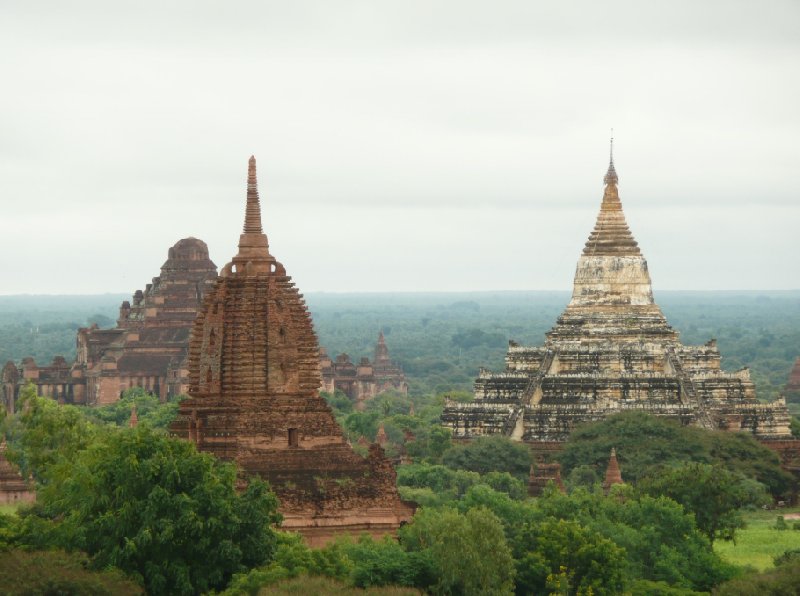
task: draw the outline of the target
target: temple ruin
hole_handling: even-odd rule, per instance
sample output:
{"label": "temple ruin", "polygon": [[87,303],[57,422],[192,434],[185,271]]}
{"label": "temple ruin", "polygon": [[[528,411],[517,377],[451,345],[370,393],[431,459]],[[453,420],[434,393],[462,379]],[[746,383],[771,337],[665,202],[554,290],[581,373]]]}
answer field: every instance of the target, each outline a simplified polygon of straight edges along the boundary
{"label": "temple ruin", "polygon": [[8,460],[6,456],[7,444],[4,436],[0,441],[0,505],[14,505],[34,502],[36,498],[33,480],[26,481],[15,467]]}
{"label": "temple ruin", "polygon": [[250,157],[245,222],[238,250],[207,294],[192,330],[189,352],[189,398],[181,402],[178,417],[170,429],[175,435],[194,442],[199,449],[223,459],[236,461],[245,476],[256,475],[266,479],[279,497],[284,529],[301,532],[312,546],[324,543],[336,534],[367,532],[376,536],[394,531],[413,515],[414,508],[400,499],[395,486],[396,474],[377,443],[370,446],[368,458],[361,457],[349,446],[324,399],[320,397],[319,347],[306,304],[280,262],[270,253],[267,237],[263,232],[254,158]]}
{"label": "temple ruin", "polygon": [[789,379],[784,389],[784,393],[800,396],[800,357],[798,357],[795,362],[793,367],[790,372]]}
{"label": "temple ruin", "polygon": [[451,428],[455,439],[498,434],[517,440],[542,444],[565,441],[576,424],[599,420],[615,412],[639,410],[707,428],[750,432],[763,441],[790,438],[789,416],[784,399],[762,404],[757,397],[747,368],[732,373],[722,372],[720,352],[714,339],[702,346],[684,346],[654,301],[647,263],[627,225],[618,193],[618,178],[612,158],[604,180],[605,188],[599,215],[577,264],[571,301],[546,336],[543,346],[529,347],[509,342],[505,370],[497,373],[482,369],[474,384],[474,401],[467,403],[447,401],[442,418],[443,424]]}
{"label": "temple ruin", "polygon": [[25,358],[18,368],[12,361],[6,364],[2,373],[3,396],[7,407],[18,397],[20,387],[29,381],[35,384],[39,395],[55,399],[62,403],[105,405],[117,401],[125,390],[134,387],[141,387],[165,400],[169,397],[185,393],[188,386],[186,359],[191,327],[206,290],[217,277],[216,267],[210,259],[206,243],[196,238],[184,238],[169,249],[167,259],[160,272],[144,290],[137,290],[130,301],[124,301],[120,307],[116,328],[101,329],[96,326],[77,330],[77,360],[71,364],[58,355],[49,366],[38,366],[32,358]]}
{"label": "temple ruin", "polygon": [[365,402],[386,391],[395,391],[404,395],[408,394],[408,385],[402,368],[390,358],[384,335],[381,330],[375,349],[374,358],[372,362],[366,357],[361,359],[358,365],[353,364],[348,355],[343,353],[331,360],[324,348],[320,348],[320,362],[322,382],[321,390],[331,393],[339,390],[353,400],[356,410],[363,410]]}

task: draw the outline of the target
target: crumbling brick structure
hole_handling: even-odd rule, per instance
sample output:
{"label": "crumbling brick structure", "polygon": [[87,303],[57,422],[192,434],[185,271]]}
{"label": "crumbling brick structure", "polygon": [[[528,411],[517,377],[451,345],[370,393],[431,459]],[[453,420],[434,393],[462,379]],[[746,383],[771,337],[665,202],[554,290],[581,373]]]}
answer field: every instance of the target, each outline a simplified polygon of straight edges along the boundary
{"label": "crumbling brick structure", "polygon": [[284,528],[301,532],[312,545],[322,544],[336,534],[367,532],[377,536],[393,531],[413,516],[413,506],[400,500],[395,485],[396,475],[379,445],[371,445],[367,459],[355,453],[345,439],[326,402],[320,396],[319,348],[306,304],[280,262],[270,254],[267,237],[262,230],[255,161],[252,157],[249,165],[245,224],[236,257],[222,269],[219,278],[208,292],[193,328],[189,351],[190,398],[181,403],[178,417],[170,429],[175,435],[195,442],[198,449],[238,463],[244,475],[257,475],[268,481],[280,500]]}

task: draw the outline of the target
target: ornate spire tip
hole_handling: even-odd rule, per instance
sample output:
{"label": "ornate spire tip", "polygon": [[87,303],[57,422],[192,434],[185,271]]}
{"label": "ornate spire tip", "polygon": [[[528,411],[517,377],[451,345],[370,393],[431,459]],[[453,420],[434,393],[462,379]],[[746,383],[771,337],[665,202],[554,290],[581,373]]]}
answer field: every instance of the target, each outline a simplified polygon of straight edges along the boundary
{"label": "ornate spire tip", "polygon": [[613,157],[613,128],[612,130],[612,135],[610,141],[610,156],[608,169],[606,174],[604,178],[604,184],[608,185],[611,184],[618,184],[618,177],[614,166]]}

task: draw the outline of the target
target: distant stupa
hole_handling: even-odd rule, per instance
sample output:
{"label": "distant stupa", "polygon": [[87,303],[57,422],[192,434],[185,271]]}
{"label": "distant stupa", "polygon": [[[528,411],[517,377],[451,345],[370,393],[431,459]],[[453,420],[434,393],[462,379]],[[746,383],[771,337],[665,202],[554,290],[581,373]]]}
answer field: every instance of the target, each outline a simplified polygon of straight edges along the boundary
{"label": "distant stupa", "polygon": [[610,454],[609,460],[604,481],[602,485],[605,494],[609,493],[612,486],[618,484],[623,484],[624,482],[622,478],[621,471],[617,460],[615,448],[612,448]]}
{"label": "distant stupa", "polygon": [[543,347],[525,347],[509,341],[505,370],[500,373],[482,370],[474,385],[475,400],[468,404],[447,400],[442,418],[443,424],[451,428],[455,439],[497,434],[530,442],[564,442],[576,424],[603,419],[613,413],[630,410],[641,411],[708,428],[750,432],[760,439],[789,439],[789,416],[784,399],[769,404],[759,403],[747,368],[730,374],[721,370],[719,352],[715,339],[702,346],[684,346],[654,301],[648,265],[626,222],[618,192],[618,178],[612,155],[604,180],[605,188],[598,218],[579,259],[575,273],[572,299],[547,335]]}

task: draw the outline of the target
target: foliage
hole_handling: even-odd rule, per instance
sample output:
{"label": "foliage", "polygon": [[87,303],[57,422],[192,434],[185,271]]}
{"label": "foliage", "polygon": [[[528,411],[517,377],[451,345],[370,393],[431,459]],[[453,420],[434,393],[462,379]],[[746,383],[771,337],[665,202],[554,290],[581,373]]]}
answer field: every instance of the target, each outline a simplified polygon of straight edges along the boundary
{"label": "foliage", "polygon": [[[502,369],[505,349],[498,336],[537,346],[569,300],[569,292],[520,292],[356,294],[306,294],[320,342],[332,354],[348,352],[356,363],[361,356],[372,356],[379,328],[392,330],[386,335],[391,355],[405,368],[413,396],[456,390],[470,390],[479,367]],[[726,371],[749,366],[761,398],[773,399],[781,392],[794,362],[800,342],[800,312],[797,292],[659,292],[657,299],[671,324],[681,332],[684,343],[699,345],[717,337]],[[111,320],[117,318],[119,303],[130,296],[118,295],[90,296],[0,296],[0,363],[32,355],[41,366],[60,353],[70,362],[75,356],[75,332],[82,322],[100,313]],[[453,343],[453,337],[466,330],[479,332],[493,339],[465,347]]]}
{"label": "foliage", "polygon": [[626,551],[627,563],[627,577],[660,581],[690,589],[705,590],[731,576],[732,570],[713,553],[709,541],[697,528],[692,516],[685,513],[681,506],[668,498],[643,495],[637,498],[631,489],[623,486],[617,488],[609,497],[581,490],[567,496],[554,491],[537,500],[537,507],[542,514],[558,519],[575,520],[614,542]]}
{"label": "foliage", "polygon": [[419,596],[419,591],[415,589],[395,587],[373,587],[368,589],[352,588],[337,580],[318,576],[298,576],[298,577],[278,582],[258,592],[260,596],[272,595],[277,596],[283,595],[290,596],[322,595],[331,596]]}
{"label": "foliage", "polygon": [[[793,483],[792,477],[780,468],[778,457],[774,452],[760,444],[749,433],[731,433],[684,426],[665,418],[652,416],[642,412],[625,412],[608,417],[601,421],[580,426],[570,436],[558,458],[562,465],[563,471],[570,481],[576,481],[571,472],[580,466],[591,466],[598,475],[605,470],[611,448],[615,446],[624,481],[633,483],[656,470],[659,466],[690,462],[709,464],[720,464],[732,472],[739,472],[766,485],[772,494],[778,496],[788,493]],[[588,478],[583,468],[581,474]]]}
{"label": "foliage", "polygon": [[800,595],[800,560],[794,559],[773,569],[759,573],[748,574],[731,580],[719,586],[712,592],[714,596],[751,596],[755,594],[782,596]]}
{"label": "foliage", "polygon": [[383,540],[377,541],[367,536],[363,536],[357,542],[340,541],[338,546],[347,557],[352,561],[351,582],[354,586],[365,588],[376,586],[394,585],[416,587],[426,587],[435,584],[437,571],[432,552],[428,550],[416,551],[407,551],[392,537],[386,536]]}
{"label": "foliage", "polygon": [[734,538],[736,529],[744,526],[740,511],[744,506],[759,506],[769,502],[769,498],[757,484],[755,488],[742,474],[730,472],[719,464],[715,465],[696,463],[687,463],[675,467],[658,469],[649,477],[642,480],[637,488],[645,494],[666,496],[681,504],[686,511],[694,514],[698,529],[707,535],[711,543],[718,538],[729,540]]}
{"label": "foliage", "polygon": [[[714,544],[714,550],[724,559],[733,564],[752,567],[758,570],[765,570],[773,567],[773,560],[789,550],[800,549],[800,532],[790,531],[782,531],[775,529],[776,515],[774,510],[760,510],[742,512],[746,526],[742,529],[738,530],[735,543],[731,542],[719,541]],[[799,511],[795,510],[785,510],[786,514]]]}
{"label": "foliage", "polygon": [[335,417],[338,419],[342,418],[353,411],[354,405],[353,401],[343,392],[337,389],[333,394],[325,391],[320,391],[320,396],[324,398],[333,411]]}
{"label": "foliage", "polygon": [[640,579],[632,582],[626,594],[632,596],[707,596],[708,592],[700,592],[690,589],[672,586],[664,582],[658,582]]}
{"label": "foliage", "polygon": [[[790,425],[791,433],[793,438],[800,438],[800,419],[796,416],[792,416],[790,421]],[[800,396],[796,401],[800,402]]]}
{"label": "foliage", "polygon": [[470,595],[509,594],[513,591],[514,563],[511,551],[506,541],[500,521],[489,509],[479,507],[468,510],[464,515],[453,509],[423,509],[416,514],[411,523],[400,529],[400,541],[406,549],[429,554],[436,572],[437,582],[428,589],[434,594],[459,594]]}
{"label": "foliage", "polygon": [[135,595],[142,594],[144,590],[115,570],[92,571],[87,568],[88,561],[85,555],[60,551],[43,551],[4,550],[0,552],[0,585],[7,596],[39,594],[78,595]]}
{"label": "foliage", "polygon": [[139,424],[148,425],[153,428],[166,429],[177,415],[179,402],[186,397],[182,395],[170,398],[167,402],[162,403],[158,397],[147,392],[144,388],[136,387],[124,391],[121,399],[111,404],[100,407],[82,407],[81,412],[91,420],[121,426],[128,426],[133,408],[135,404]]}
{"label": "foliage", "polygon": [[609,596],[621,593],[623,587],[625,563],[625,551],[599,533],[576,522],[548,517],[543,520],[524,524],[514,544],[517,572],[517,594],[524,594],[556,593],[556,594]]}
{"label": "foliage", "polygon": [[268,565],[254,568],[244,573],[236,573],[223,595],[257,594],[261,588],[286,579],[295,578],[302,575],[323,576],[343,580],[348,578],[353,564],[339,547],[334,546],[323,549],[310,549],[298,533],[276,532],[276,548],[274,557]]}
{"label": "foliage", "polygon": [[9,441],[7,456],[9,460],[18,466],[23,476],[31,474],[38,483],[45,484],[50,481],[49,474],[56,463],[73,458],[77,453],[91,445],[99,433],[95,427],[87,421],[78,408],[71,406],[60,406],[55,401],[37,396],[35,386],[29,382],[20,392],[19,411],[14,417],[7,418],[4,423],[4,429]]}
{"label": "foliage", "polygon": [[43,538],[57,546],[88,552],[95,567],[116,566],[138,580],[153,594],[188,594],[225,586],[234,572],[263,563],[273,555],[276,540],[270,526],[277,521],[277,501],[262,481],[252,481],[241,495],[235,493],[236,471],[230,464],[218,464],[210,455],[197,453],[193,444],[167,437],[145,426],[102,433],[87,447],[53,464],[47,471],[48,483],[39,491],[37,505],[22,517],[17,543],[39,546]]}
{"label": "foliage", "polygon": [[520,479],[527,479],[530,471],[531,457],[529,449],[524,445],[502,436],[495,435],[478,438],[466,444],[455,444],[443,454],[442,461],[444,465],[454,469],[467,470],[484,474],[494,471],[507,472]]}

